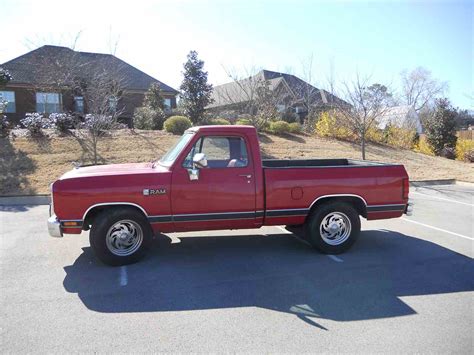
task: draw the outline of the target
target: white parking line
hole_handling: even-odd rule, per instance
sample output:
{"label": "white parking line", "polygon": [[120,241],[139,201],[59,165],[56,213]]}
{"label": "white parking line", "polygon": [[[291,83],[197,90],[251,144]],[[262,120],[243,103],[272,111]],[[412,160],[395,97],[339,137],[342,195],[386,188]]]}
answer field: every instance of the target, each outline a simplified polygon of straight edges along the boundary
{"label": "white parking line", "polygon": [[409,193],[411,194],[415,194],[436,199],[450,202],[469,206],[474,206],[474,204],[458,201],[450,199],[439,197],[424,193],[415,191],[413,191]]}
{"label": "white parking line", "polygon": [[474,238],[469,237],[464,235],[453,232],[443,229],[429,225],[419,222],[402,217],[401,219],[405,221],[406,221],[423,226],[428,228],[446,233],[453,235],[470,240],[474,240]]}
{"label": "white parking line", "polygon": [[276,226],[276,228],[280,229],[282,231],[286,234],[292,234],[291,232],[287,230],[283,227],[279,226]]}
{"label": "white parking line", "polygon": [[120,286],[126,286],[128,283],[127,267],[125,266],[121,266],[120,269]]}
{"label": "white parking line", "polygon": [[327,256],[331,259],[335,261],[340,263],[344,261],[340,258],[334,255],[332,255],[328,254]]}

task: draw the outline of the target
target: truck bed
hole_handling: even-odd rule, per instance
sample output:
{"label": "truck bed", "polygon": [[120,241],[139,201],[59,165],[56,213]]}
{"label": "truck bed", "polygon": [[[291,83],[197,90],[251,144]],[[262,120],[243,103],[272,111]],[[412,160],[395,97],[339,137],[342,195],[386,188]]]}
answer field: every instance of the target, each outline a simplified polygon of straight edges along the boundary
{"label": "truck bed", "polygon": [[353,160],[349,159],[309,159],[297,160],[262,160],[265,186],[265,203],[266,215],[265,224],[290,224],[287,220],[295,221],[295,216],[302,217],[298,222],[303,223],[311,207],[316,200],[329,196],[349,196],[358,198],[367,209],[367,219],[374,219],[399,217],[403,212],[405,202],[403,198],[403,181],[408,178],[405,170],[402,165]]}

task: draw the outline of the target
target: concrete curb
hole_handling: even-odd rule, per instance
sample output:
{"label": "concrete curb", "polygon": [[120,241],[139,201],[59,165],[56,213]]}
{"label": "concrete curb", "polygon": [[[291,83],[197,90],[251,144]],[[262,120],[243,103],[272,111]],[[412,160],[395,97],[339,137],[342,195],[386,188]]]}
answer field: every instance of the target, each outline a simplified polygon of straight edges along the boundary
{"label": "concrete curb", "polygon": [[460,181],[455,179],[440,179],[438,180],[430,180],[414,181],[410,181],[410,186],[417,187],[429,186],[440,185],[454,185],[470,187],[474,187],[474,183],[464,181]]}
{"label": "concrete curb", "polygon": [[414,181],[410,181],[410,185],[416,187],[428,186],[439,185],[453,185],[457,183],[455,179],[439,179],[437,180],[428,180]]}
{"label": "concrete curb", "polygon": [[50,196],[48,195],[30,195],[26,196],[6,196],[0,197],[0,205],[49,205],[50,203]]}

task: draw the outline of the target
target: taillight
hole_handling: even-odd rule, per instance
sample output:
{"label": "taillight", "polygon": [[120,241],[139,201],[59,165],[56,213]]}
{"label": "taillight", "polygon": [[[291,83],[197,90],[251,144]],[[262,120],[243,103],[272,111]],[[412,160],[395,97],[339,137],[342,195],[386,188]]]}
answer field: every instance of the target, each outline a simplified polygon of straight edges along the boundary
{"label": "taillight", "polygon": [[409,196],[409,180],[408,178],[404,178],[403,180],[402,191],[402,197],[404,200],[408,200]]}

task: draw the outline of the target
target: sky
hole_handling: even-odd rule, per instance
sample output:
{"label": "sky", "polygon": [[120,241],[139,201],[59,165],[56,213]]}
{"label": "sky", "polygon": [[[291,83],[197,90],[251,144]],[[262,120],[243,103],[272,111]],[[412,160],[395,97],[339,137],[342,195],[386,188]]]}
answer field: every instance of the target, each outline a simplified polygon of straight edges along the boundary
{"label": "sky", "polygon": [[400,72],[421,66],[431,71],[434,78],[447,82],[449,86],[447,95],[455,106],[473,109],[474,56],[473,1],[278,1],[239,0],[235,1],[172,1],[115,0],[49,1],[0,0],[0,17],[3,30],[0,45],[0,64],[45,44],[72,46],[75,36],[80,33],[74,49],[89,52],[111,53],[159,80],[177,89],[182,81],[182,67],[190,50],[196,50],[204,61],[211,84],[218,85],[229,81],[228,72],[244,74],[260,68],[291,73],[304,78],[311,56],[313,65],[313,79],[316,85],[324,88],[330,76],[337,82],[350,81],[356,73],[370,77],[371,81],[389,85],[397,92],[400,85]]}

